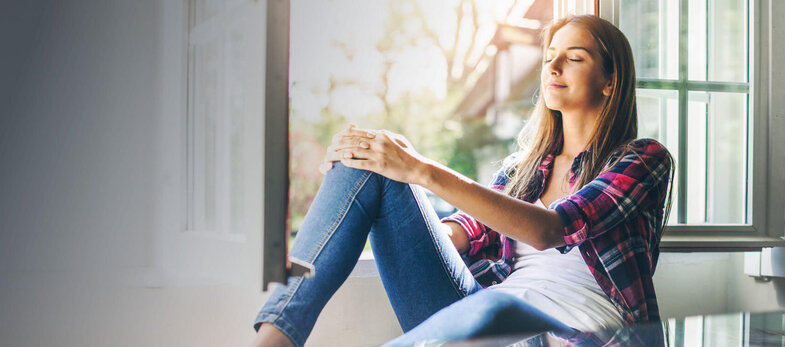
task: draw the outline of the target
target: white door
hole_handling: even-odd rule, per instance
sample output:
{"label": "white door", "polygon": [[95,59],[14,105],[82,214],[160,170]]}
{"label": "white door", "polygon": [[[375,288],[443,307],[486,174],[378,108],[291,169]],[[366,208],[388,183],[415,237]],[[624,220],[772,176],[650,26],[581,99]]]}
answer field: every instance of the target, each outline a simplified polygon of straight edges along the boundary
{"label": "white door", "polygon": [[158,244],[164,280],[177,282],[227,284],[261,290],[263,172],[265,45],[266,2],[247,0],[193,0],[166,3],[164,23],[180,20],[178,24],[165,24],[169,29],[162,42],[162,50],[167,66],[176,67],[172,70],[163,67],[162,76],[175,92],[165,96],[164,104],[171,108],[167,114],[183,115],[166,120],[174,125],[161,127],[170,132],[163,137],[176,139],[175,149],[163,147],[163,151],[180,151],[178,163],[163,163],[171,169],[173,186],[165,188],[180,191],[178,207],[162,206],[157,208],[172,211],[167,216],[177,215],[181,221],[179,230],[161,233]]}

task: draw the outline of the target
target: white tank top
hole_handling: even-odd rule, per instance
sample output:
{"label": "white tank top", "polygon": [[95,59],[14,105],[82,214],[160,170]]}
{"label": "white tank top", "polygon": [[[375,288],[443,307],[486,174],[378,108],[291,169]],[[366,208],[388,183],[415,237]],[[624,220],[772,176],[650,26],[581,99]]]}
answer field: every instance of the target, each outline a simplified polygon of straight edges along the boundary
{"label": "white tank top", "polygon": [[[594,331],[623,325],[623,319],[606,294],[599,286],[582,257],[577,246],[565,255],[553,248],[542,251],[537,250],[531,246],[522,242],[517,242],[516,257],[512,273],[501,283],[487,288],[493,290],[499,290],[518,297],[568,326],[583,331]],[[539,199],[534,203],[543,208],[547,208]]]}

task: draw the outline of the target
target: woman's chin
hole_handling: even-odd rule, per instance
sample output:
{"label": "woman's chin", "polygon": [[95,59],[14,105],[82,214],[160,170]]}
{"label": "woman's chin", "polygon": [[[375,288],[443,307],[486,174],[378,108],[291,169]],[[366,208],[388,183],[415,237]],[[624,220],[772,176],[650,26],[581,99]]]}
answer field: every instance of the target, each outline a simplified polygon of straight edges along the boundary
{"label": "woman's chin", "polygon": [[553,111],[561,111],[563,107],[562,108],[563,104],[559,102],[548,102],[546,99],[545,105],[547,108]]}

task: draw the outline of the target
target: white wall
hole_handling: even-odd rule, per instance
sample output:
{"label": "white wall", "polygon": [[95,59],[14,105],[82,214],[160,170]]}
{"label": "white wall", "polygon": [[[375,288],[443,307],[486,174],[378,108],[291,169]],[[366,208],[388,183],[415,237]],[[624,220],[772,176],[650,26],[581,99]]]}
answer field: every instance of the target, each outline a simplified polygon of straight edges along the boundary
{"label": "white wall", "polygon": [[11,9],[3,8],[3,34],[11,42],[4,45],[2,70],[11,77],[4,80],[4,96],[10,96],[2,116],[3,164],[0,172],[3,189],[1,214],[3,225],[0,270],[58,271],[96,269],[107,267],[143,267],[151,264],[152,223],[154,212],[151,207],[156,197],[153,185],[159,181],[155,160],[157,118],[156,109],[160,87],[155,80],[155,67],[158,60],[156,8],[154,3],[96,2],[90,4],[37,1],[21,2]]}
{"label": "white wall", "polygon": [[668,253],[662,254],[654,277],[661,313],[664,318],[680,317],[703,314],[714,314],[745,311],[757,312],[779,310],[785,309],[785,278],[776,278],[770,281],[762,281],[744,274],[744,257],[742,252],[734,253]]}
{"label": "white wall", "polygon": [[[220,272],[210,268],[209,255],[217,249],[234,247],[225,243],[189,241],[188,247],[178,247],[183,226],[183,146],[182,107],[184,59],[176,35],[182,32],[182,20],[177,13],[183,1],[101,1],[32,1],[4,2],[0,7],[0,159],[0,345],[23,346],[148,345],[171,346],[245,345],[253,338],[252,320],[263,299],[250,280],[220,281],[199,274]],[[251,236],[235,261],[249,264],[247,248],[258,247],[259,235]],[[258,260],[240,269],[222,269],[233,274],[258,272]]]}

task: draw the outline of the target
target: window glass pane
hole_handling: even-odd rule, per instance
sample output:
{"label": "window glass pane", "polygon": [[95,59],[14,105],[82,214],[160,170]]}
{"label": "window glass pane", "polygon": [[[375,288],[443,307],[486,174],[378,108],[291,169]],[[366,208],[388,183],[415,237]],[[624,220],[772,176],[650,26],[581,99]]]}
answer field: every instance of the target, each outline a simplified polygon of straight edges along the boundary
{"label": "window glass pane", "polygon": [[706,80],[707,72],[707,20],[707,1],[689,1],[688,8],[689,17],[688,26],[688,78],[691,80]]}
{"label": "window glass pane", "polygon": [[192,69],[189,88],[190,100],[189,120],[190,125],[189,132],[192,149],[189,154],[189,186],[191,190],[189,202],[190,216],[188,230],[216,230],[216,202],[217,194],[216,190],[217,168],[218,163],[216,159],[217,131],[217,123],[221,118],[217,116],[221,113],[220,87],[225,79],[220,69],[223,53],[219,35],[213,35],[190,45],[189,51]]}
{"label": "window glass pane", "polygon": [[666,324],[666,338],[669,346],[716,346],[721,347],[742,346],[746,345],[745,342],[750,345],[758,345],[751,342],[750,337],[745,332],[745,314],[741,313],[735,314],[727,314],[685,317],[680,319],[669,319]]}
{"label": "window glass pane", "polygon": [[[673,210],[678,212],[680,203],[685,214],[670,220],[675,223],[679,220],[689,224],[747,224],[747,153],[748,97],[746,93],[699,92],[695,89],[732,90],[718,83],[708,86],[701,84],[671,84],[655,81],[664,79],[721,82],[748,83],[749,32],[748,28],[749,0],[693,0],[656,1],[619,1],[619,26],[628,38],[634,52],[637,78],[650,81],[645,86],[674,88],[670,91],[638,89],[639,137],[653,137],[665,144],[671,152],[677,164],[681,163],[686,170],[675,174],[674,187],[679,187],[682,175],[686,189],[684,196],[673,197]],[[680,40],[687,48],[685,71],[680,74],[679,59]],[[686,125],[686,137],[678,139],[680,123]],[[687,93],[686,104],[679,105],[678,93]],[[679,31],[680,21],[687,26],[682,37]],[[687,6],[686,16],[680,19],[682,5]],[[686,114],[678,114],[685,109]]]}
{"label": "window glass pane", "polygon": [[678,152],[678,92],[671,90],[636,89],[636,95],[638,114],[638,137],[647,137],[656,139],[662,143],[672,152]]}
{"label": "window glass pane", "polygon": [[703,328],[704,316],[694,316],[692,317],[686,317],[684,320],[684,325],[683,346],[702,346],[703,334],[704,333]]}
{"label": "window glass pane", "polygon": [[743,314],[726,314],[722,315],[714,315],[705,317],[703,324],[704,335],[703,344],[705,346],[728,347],[743,346],[744,338],[744,325]]}
{"label": "window glass pane", "polygon": [[[636,95],[638,115],[638,138],[653,138],[660,142],[667,147],[673,157],[675,164],[679,162],[678,114],[678,92],[673,90],[665,90],[643,89],[636,89]],[[673,213],[669,224],[676,223],[675,211],[678,211],[678,199],[672,198],[672,209]],[[674,179],[673,186],[678,187],[678,173]],[[676,189],[672,192],[676,193]]]}
{"label": "window glass pane", "polygon": [[256,211],[254,194],[249,193],[251,185],[256,183],[261,167],[254,164],[261,148],[261,141],[257,134],[263,114],[263,105],[258,96],[263,94],[264,66],[257,63],[264,58],[262,22],[258,21],[261,7],[245,0],[225,4],[221,1],[189,1],[188,59],[187,156],[187,230],[226,236],[241,236],[245,234]]}
{"label": "window glass pane", "polygon": [[704,223],[706,220],[706,204],[707,168],[707,154],[708,93],[690,93],[688,105],[687,124],[688,133],[686,145],[688,149],[687,158],[687,171],[686,175],[687,179],[687,223],[691,224],[698,223]]}
{"label": "window glass pane", "polygon": [[747,82],[748,32],[748,0],[709,0],[707,1],[689,1],[689,79],[718,81]]}
{"label": "window glass pane", "polygon": [[689,148],[687,162],[687,223],[712,223],[733,224],[746,222],[747,148],[747,95],[742,93],[696,92],[690,92],[688,108],[688,129],[687,148]]}
{"label": "window glass pane", "polygon": [[678,34],[679,14],[678,1],[661,0],[659,1],[620,1],[619,27],[627,36],[634,54],[636,73],[639,78],[678,79]]}

